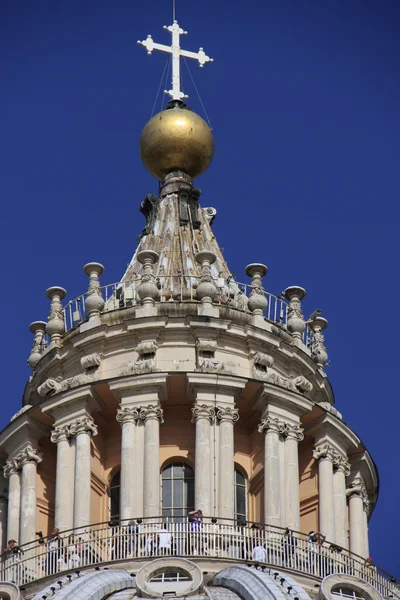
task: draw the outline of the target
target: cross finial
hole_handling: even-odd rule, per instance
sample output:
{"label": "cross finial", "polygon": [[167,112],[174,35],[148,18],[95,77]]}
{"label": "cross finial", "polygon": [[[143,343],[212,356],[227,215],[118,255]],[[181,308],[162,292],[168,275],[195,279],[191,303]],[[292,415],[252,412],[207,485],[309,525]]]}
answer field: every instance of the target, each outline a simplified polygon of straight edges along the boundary
{"label": "cross finial", "polygon": [[206,62],[213,62],[213,59],[206,55],[202,47],[197,53],[184,50],[180,47],[180,36],[188,34],[179,25],[175,19],[172,26],[164,26],[163,28],[171,33],[172,37],[172,42],[171,46],[155,43],[150,33],[146,39],[142,41],[138,41],[139,44],[146,48],[149,55],[155,50],[171,54],[172,56],[172,89],[164,92],[174,100],[181,100],[188,97],[180,90],[180,56],[198,61],[200,67],[203,67]]}

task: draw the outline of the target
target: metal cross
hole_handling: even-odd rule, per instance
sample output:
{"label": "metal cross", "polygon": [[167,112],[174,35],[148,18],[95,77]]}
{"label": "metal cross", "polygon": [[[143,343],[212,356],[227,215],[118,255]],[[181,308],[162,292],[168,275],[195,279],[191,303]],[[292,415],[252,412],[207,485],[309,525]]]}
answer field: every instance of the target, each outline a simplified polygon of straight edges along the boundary
{"label": "metal cross", "polygon": [[153,50],[156,50],[167,53],[172,54],[172,89],[164,92],[174,100],[180,100],[188,97],[180,90],[180,57],[190,58],[198,61],[201,68],[206,62],[213,62],[213,59],[206,55],[202,47],[198,53],[187,51],[180,48],[180,35],[187,35],[186,31],[179,27],[178,23],[175,19],[173,25],[169,26],[164,26],[163,29],[168,30],[172,35],[172,45],[168,46],[161,44],[155,43],[150,34],[147,39],[142,41],[137,42],[146,48],[149,55],[151,55]]}

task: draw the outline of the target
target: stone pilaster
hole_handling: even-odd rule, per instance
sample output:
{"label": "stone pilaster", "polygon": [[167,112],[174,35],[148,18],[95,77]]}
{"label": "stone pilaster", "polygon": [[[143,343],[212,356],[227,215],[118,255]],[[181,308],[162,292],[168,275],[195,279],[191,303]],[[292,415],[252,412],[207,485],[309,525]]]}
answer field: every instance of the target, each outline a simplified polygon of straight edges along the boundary
{"label": "stone pilaster", "polygon": [[285,439],[284,445],[285,467],[284,471],[285,483],[285,526],[296,531],[300,531],[300,506],[299,483],[299,471],[298,444],[304,437],[303,429],[297,424],[286,423],[285,429],[283,434]]}
{"label": "stone pilaster", "polygon": [[64,425],[55,427],[51,434],[51,441],[57,444],[56,488],[55,493],[55,509],[54,526],[62,531],[72,529],[74,525],[74,484],[75,472],[75,445],[74,441],[70,442],[71,433],[69,425]]}
{"label": "stone pilaster", "polygon": [[343,548],[348,549],[349,545],[348,538],[347,506],[346,487],[346,476],[348,476],[350,472],[350,465],[346,457],[338,454],[334,462],[333,484],[334,500],[335,535],[334,542]]}
{"label": "stone pilaster", "polygon": [[138,488],[137,473],[135,467],[135,458],[137,451],[137,434],[136,436],[137,424],[140,418],[138,407],[122,406],[117,411],[116,419],[121,425],[121,461],[120,502],[120,520],[124,521],[141,516],[138,511]]}
{"label": "stone pilaster", "polygon": [[156,517],[160,515],[160,451],[159,427],[163,420],[163,412],[159,403],[155,404],[149,404],[145,406],[141,406],[139,410],[140,417],[144,422],[144,491],[144,517]]}
{"label": "stone pilaster", "polygon": [[316,446],[313,455],[314,459],[318,461],[318,478],[319,500],[319,528],[321,533],[326,537],[328,542],[335,542],[335,518],[334,503],[333,480],[333,464],[337,455],[336,449],[327,443]]}
{"label": "stone pilaster", "polygon": [[18,454],[18,460],[21,467],[21,490],[20,513],[20,544],[22,545],[35,540],[36,524],[36,515],[37,493],[36,485],[37,471],[37,466],[42,460],[36,449],[31,446],[28,446]]}
{"label": "stone pilaster", "polygon": [[220,518],[234,519],[234,495],[235,491],[234,482],[234,424],[239,418],[239,413],[237,409],[232,406],[218,406],[216,410],[216,414],[219,424],[219,476],[218,480],[219,484],[218,497],[218,514]]}
{"label": "stone pilaster", "polygon": [[283,499],[281,496],[281,478],[283,474],[283,466],[281,463],[280,442],[280,438],[285,428],[285,423],[281,419],[272,417],[267,414],[264,417],[258,427],[258,431],[265,434],[264,439],[264,522],[269,525],[282,526],[282,507]]}
{"label": "stone pilaster", "polygon": [[75,436],[75,471],[74,494],[74,528],[83,527],[87,526],[91,523],[90,512],[91,482],[91,437],[97,434],[98,430],[91,416],[87,415],[78,418],[72,422],[69,429],[71,436]]}
{"label": "stone pilaster", "polygon": [[6,461],[4,468],[4,477],[9,478],[8,504],[7,519],[7,539],[14,539],[19,543],[20,522],[19,524],[20,514],[20,499],[21,495],[20,468],[19,460],[15,457],[13,457]]}
{"label": "stone pilaster", "polygon": [[193,419],[196,425],[195,440],[195,508],[201,510],[205,516],[211,516],[212,512],[212,495],[210,473],[211,465],[211,452],[212,448],[211,441],[211,426],[215,418],[215,409],[211,406],[197,401],[192,409]]}

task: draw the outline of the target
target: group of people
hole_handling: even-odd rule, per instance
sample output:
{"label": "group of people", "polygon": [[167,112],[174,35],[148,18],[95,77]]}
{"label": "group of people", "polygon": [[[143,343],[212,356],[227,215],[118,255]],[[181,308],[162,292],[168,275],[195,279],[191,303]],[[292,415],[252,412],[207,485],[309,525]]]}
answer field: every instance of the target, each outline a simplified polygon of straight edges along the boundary
{"label": "group of people", "polygon": [[81,565],[82,555],[84,551],[84,545],[81,538],[75,541],[74,535],[72,534],[64,538],[61,537],[60,532],[58,528],[54,528],[46,544],[46,553],[44,561],[44,568],[47,576],[48,575],[69,569],[76,569]]}

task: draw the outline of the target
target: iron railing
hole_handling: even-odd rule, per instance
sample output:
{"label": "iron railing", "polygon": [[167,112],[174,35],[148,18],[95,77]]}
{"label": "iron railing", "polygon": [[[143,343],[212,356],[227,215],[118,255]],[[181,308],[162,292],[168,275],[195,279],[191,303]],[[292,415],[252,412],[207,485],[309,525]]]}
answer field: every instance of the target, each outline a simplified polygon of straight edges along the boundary
{"label": "iron railing", "polygon": [[[196,291],[200,278],[190,275],[172,275],[170,276],[157,276],[155,280],[160,291],[160,302],[197,302]],[[105,302],[104,312],[127,308],[141,303],[138,294],[138,287],[140,283],[140,278],[133,280],[128,280],[106,285],[100,288],[100,292]],[[232,280],[228,283],[223,279],[215,279],[217,294],[213,302],[217,304],[231,307],[244,312],[248,312],[247,302],[253,288],[250,284],[240,283]],[[85,309],[85,300],[87,292],[72,300],[64,307],[64,311],[66,331],[78,326],[88,318]],[[265,292],[268,305],[264,315],[266,319],[280,326],[286,327],[288,303],[281,297]],[[306,327],[303,337],[303,341],[306,346],[310,338],[310,329]]]}
{"label": "iron railing", "polygon": [[400,598],[400,591],[394,578],[381,569],[362,558],[332,544],[313,542],[303,534],[267,525],[240,525],[228,520],[204,519],[202,524],[161,518],[141,519],[124,524],[102,523],[61,533],[60,540],[41,539],[4,553],[1,558],[1,573],[3,581],[11,581],[20,586],[47,576],[70,571],[79,573],[81,568],[125,560],[149,560],[157,557],[174,556],[194,558],[200,557],[229,560],[293,570],[321,579],[330,574],[345,574],[361,578],[371,584],[382,595]]}

